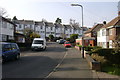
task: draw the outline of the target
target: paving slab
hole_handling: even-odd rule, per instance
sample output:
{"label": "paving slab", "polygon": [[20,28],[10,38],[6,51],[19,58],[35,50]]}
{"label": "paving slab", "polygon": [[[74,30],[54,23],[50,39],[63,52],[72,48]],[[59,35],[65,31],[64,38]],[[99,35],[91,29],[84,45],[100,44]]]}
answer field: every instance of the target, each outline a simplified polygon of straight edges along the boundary
{"label": "paving slab", "polygon": [[55,69],[51,74],[50,76],[49,74],[49,78],[88,78],[89,79],[94,77],[95,79],[97,77],[95,73],[93,76],[93,71],[90,69],[88,64],[85,58],[84,60],[81,56],[80,52],[74,48],[71,48],[67,50],[66,55],[62,62],[61,61],[61,65],[60,63],[59,66],[55,68]]}

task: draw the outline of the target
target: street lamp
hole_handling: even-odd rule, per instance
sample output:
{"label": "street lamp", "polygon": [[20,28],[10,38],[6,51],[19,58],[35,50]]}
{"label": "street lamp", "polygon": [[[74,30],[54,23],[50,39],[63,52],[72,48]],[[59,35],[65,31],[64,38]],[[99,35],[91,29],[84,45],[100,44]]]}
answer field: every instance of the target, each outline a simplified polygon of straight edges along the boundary
{"label": "street lamp", "polygon": [[82,58],[84,58],[84,41],[83,38],[84,40],[83,36],[84,37],[83,33],[84,35],[83,30],[83,6],[79,4],[71,4],[71,6],[80,6],[81,7],[82,15]]}

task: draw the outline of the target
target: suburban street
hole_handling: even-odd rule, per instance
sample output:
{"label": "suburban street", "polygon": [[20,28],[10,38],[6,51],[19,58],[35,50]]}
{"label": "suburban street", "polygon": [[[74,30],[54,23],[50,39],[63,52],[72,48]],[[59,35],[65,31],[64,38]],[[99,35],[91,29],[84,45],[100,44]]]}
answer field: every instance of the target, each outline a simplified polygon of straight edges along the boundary
{"label": "suburban street", "polygon": [[[76,55],[76,51],[78,50],[72,50],[72,48],[65,49],[63,46],[63,45],[56,43],[48,43],[47,45],[47,49],[44,51],[34,51],[22,52],[21,55],[21,59],[16,61],[10,61],[2,65],[2,77],[5,78],[46,78],[44,79],[51,78],[92,78],[92,73],[87,64],[88,63],[81,63],[77,62],[80,60],[80,54]],[[82,58],[81,58],[82,62],[85,62],[85,59],[82,60]],[[83,73],[84,74],[79,74],[79,73]],[[77,56],[74,56],[75,55]]]}

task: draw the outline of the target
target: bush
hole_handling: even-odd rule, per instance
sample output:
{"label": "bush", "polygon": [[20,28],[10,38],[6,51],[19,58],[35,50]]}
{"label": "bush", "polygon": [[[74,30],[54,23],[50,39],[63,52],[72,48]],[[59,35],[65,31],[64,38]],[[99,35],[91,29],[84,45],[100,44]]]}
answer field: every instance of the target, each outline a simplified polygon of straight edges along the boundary
{"label": "bush", "polygon": [[85,46],[84,49],[85,47],[85,51],[90,51],[94,48],[91,46]]}
{"label": "bush", "polygon": [[73,34],[71,35],[70,36],[70,42],[73,43],[76,41],[74,40],[78,38],[78,34]]}
{"label": "bush", "polygon": [[92,54],[91,57],[95,60],[99,62],[101,62],[102,66],[103,65],[107,63],[107,61],[104,56],[100,56],[97,54]]}
{"label": "bush", "polygon": [[70,41],[70,38],[65,39],[68,41]]}
{"label": "bush", "polygon": [[95,46],[94,45],[93,50],[100,48],[103,48],[99,46]]}
{"label": "bush", "polygon": [[106,49],[98,48],[93,50],[92,49],[92,54],[97,54],[99,56],[104,56],[104,57],[108,62],[109,64],[113,64],[118,67],[120,67],[120,53],[119,52],[115,53],[114,49],[110,49],[104,48]]}
{"label": "bush", "polygon": [[82,47],[82,45],[81,45],[77,45],[75,46]]}

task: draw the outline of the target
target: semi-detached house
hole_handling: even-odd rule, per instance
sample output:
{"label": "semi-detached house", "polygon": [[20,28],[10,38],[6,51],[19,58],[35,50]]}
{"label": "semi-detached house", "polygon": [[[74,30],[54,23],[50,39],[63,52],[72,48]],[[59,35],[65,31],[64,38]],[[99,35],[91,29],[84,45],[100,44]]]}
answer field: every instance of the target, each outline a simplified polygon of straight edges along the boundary
{"label": "semi-detached house", "polygon": [[118,38],[116,37],[120,37],[120,16],[118,16],[112,20],[108,23],[106,24],[101,28],[100,29],[97,33],[97,44],[98,46],[102,46],[104,48],[114,48],[114,41]]}
{"label": "semi-detached house", "polygon": [[14,34],[16,25],[11,21],[5,18],[0,16],[0,41],[5,41],[14,40]]}

